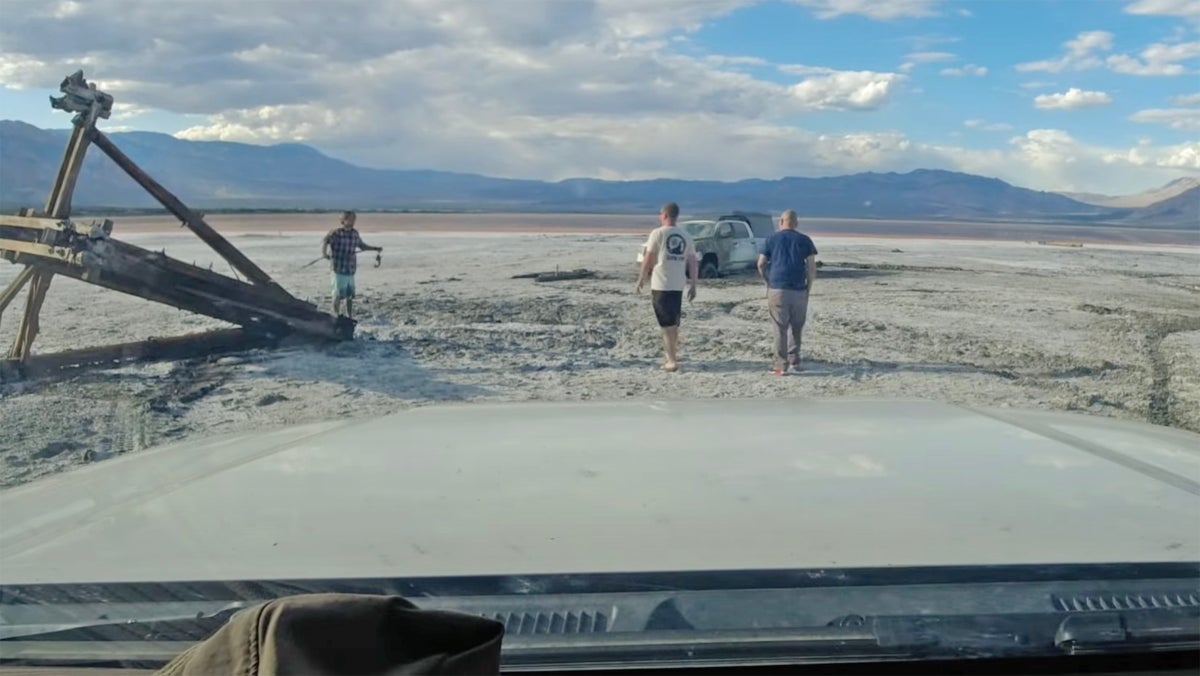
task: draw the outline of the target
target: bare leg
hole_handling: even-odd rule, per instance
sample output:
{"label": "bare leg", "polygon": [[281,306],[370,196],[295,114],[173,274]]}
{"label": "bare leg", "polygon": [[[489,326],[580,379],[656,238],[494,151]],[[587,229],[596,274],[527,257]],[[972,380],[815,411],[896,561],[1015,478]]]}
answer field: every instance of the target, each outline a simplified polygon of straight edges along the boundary
{"label": "bare leg", "polygon": [[347,317],[353,319],[353,298],[346,298],[347,313]]}
{"label": "bare leg", "polygon": [[341,316],[341,299],[335,296],[333,303],[333,312],[335,316]]}
{"label": "bare leg", "polygon": [[664,370],[673,371],[678,368],[677,351],[679,326],[665,327],[662,329],[664,342],[664,347],[666,359],[663,366]]}

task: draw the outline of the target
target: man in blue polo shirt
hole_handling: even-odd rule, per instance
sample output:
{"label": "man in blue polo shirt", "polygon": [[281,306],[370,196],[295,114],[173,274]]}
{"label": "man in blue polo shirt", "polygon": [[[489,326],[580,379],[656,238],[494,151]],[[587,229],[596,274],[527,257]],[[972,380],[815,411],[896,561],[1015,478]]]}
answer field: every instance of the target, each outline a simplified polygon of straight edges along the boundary
{"label": "man in blue polo shirt", "polygon": [[806,319],[808,298],[815,276],[815,256],[818,252],[810,238],[796,230],[797,216],[793,210],[786,210],[780,218],[780,229],[765,242],[758,260],[759,273],[768,284],[768,308],[774,324],[774,371],[776,375],[799,372],[800,364],[801,336]]}

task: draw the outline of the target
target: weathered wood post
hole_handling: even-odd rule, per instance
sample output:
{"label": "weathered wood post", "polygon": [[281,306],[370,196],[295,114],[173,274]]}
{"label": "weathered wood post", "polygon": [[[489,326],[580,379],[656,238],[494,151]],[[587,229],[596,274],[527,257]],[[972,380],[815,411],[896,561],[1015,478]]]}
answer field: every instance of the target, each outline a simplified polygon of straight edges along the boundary
{"label": "weathered wood post", "polygon": [[[111,96],[97,90],[94,84],[87,83],[80,70],[64,79],[59,88],[64,96],[57,98],[51,97],[51,107],[75,113],[74,126],[56,179],[46,203],[45,216],[52,219],[59,220],[69,218],[73,194],[95,126],[96,119],[110,117],[113,100]],[[52,279],[53,273],[40,267],[34,267],[30,275],[28,266],[14,282],[13,296],[28,281],[29,287],[23,317],[13,344],[9,352],[8,358],[24,362],[30,354],[33,342],[39,331],[40,312]],[[7,303],[0,303],[0,313]]]}

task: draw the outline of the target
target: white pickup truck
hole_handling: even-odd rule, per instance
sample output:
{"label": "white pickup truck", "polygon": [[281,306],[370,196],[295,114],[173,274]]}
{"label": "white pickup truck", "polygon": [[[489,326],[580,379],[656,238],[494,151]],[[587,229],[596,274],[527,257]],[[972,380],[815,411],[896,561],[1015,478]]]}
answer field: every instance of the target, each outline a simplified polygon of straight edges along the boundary
{"label": "white pickup truck", "polygon": [[[734,212],[714,218],[680,221],[678,226],[686,230],[693,238],[700,261],[700,278],[714,278],[733,272],[755,268],[758,255],[765,240],[775,231],[773,218],[766,214],[752,214],[741,212]],[[644,243],[636,259],[639,264],[644,260],[645,246]]]}

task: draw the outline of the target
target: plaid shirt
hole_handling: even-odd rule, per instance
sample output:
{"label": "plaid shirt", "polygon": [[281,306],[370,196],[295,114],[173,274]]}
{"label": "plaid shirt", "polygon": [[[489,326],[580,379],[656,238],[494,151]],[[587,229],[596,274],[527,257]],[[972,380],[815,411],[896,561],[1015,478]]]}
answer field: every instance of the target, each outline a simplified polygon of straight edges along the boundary
{"label": "plaid shirt", "polygon": [[331,269],[335,274],[352,275],[356,273],[357,265],[356,250],[367,248],[356,229],[336,228],[328,233],[324,241],[330,246],[331,262]]}

